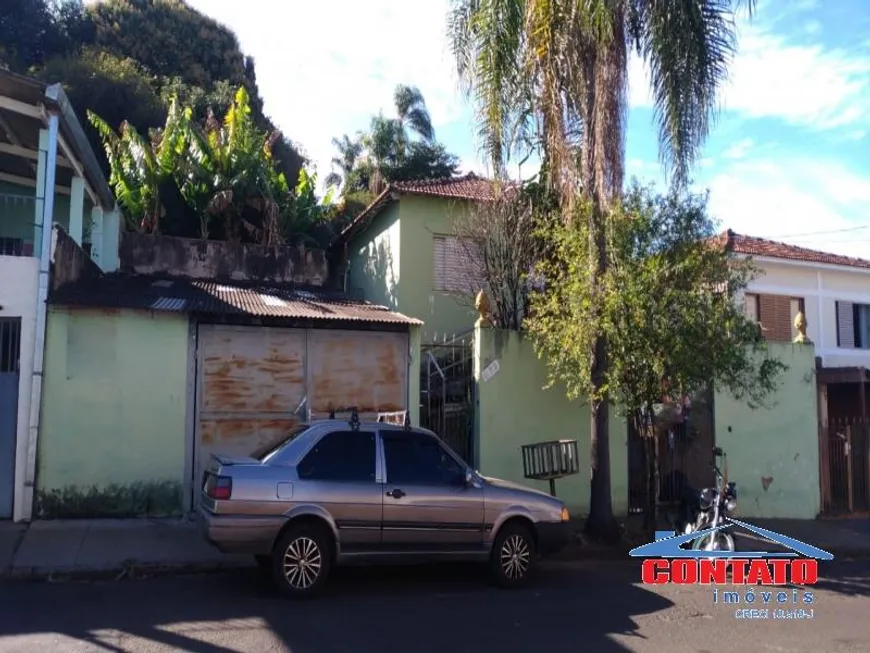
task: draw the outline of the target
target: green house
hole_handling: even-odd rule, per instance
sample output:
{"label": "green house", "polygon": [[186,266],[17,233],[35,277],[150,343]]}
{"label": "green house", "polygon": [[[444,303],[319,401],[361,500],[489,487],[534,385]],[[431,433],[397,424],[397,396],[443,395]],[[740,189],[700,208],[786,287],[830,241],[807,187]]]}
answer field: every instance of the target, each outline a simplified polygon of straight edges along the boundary
{"label": "green house", "polygon": [[391,183],[345,230],[333,246],[343,250],[346,263],[345,287],[348,293],[423,321],[423,343],[440,341],[471,330],[477,315],[473,305],[475,292],[480,289],[480,282],[464,263],[464,248],[456,234],[456,224],[466,217],[474,202],[493,200],[491,181],[472,174],[450,179]]}

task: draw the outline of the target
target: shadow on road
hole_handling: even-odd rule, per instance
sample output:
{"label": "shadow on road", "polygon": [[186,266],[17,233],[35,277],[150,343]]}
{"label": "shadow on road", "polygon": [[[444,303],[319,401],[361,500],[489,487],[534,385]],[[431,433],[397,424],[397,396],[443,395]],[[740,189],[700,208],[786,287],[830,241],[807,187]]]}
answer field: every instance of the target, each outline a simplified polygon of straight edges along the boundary
{"label": "shadow on road", "polygon": [[316,601],[297,602],[276,598],[267,582],[253,570],[225,574],[100,583],[35,584],[18,582],[0,586],[0,637],[16,636],[16,651],[31,636],[52,633],[114,651],[155,650],[166,646],[197,653],[249,650],[288,650],[294,653],[327,653],[331,651],[423,652],[522,651],[621,653],[630,650],[610,639],[615,634],[634,634],[637,627],[632,617],[666,609],[671,602],[634,584],[638,570],[633,566],[555,565],[543,570],[534,587],[518,591],[501,591],[488,586],[482,569],[474,566],[339,569],[326,596]]}
{"label": "shadow on road", "polygon": [[870,597],[870,561],[835,561],[835,564],[820,563],[819,572],[820,578],[815,586],[816,590],[832,592],[845,595]]}

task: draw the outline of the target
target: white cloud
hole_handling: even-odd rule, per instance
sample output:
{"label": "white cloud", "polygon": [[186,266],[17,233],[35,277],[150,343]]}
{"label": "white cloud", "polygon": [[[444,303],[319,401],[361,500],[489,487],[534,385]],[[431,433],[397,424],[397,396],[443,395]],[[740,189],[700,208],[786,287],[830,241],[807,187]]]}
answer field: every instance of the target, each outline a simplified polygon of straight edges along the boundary
{"label": "white cloud", "polygon": [[820,22],[816,20],[809,20],[804,24],[803,28],[806,33],[812,35],[816,34],[820,31],[822,26]]}
{"label": "white cloud", "polygon": [[745,138],[730,146],[723,154],[724,158],[735,159],[739,159],[744,158],[749,151],[754,146],[754,141],[750,138]]}
{"label": "white cloud", "polygon": [[265,101],[265,109],[286,135],[301,144],[317,166],[321,179],[327,174],[333,153],[331,138],[366,128],[370,117],[381,110],[392,113],[392,94],[397,82],[418,86],[424,95],[436,129],[462,116],[462,109],[445,36],[448,0],[429,0],[423,2],[320,0],[316,2],[239,2],[235,0],[189,0],[195,8],[233,28],[245,53],[254,57],[260,89]]}
{"label": "white cloud", "polygon": [[[731,66],[729,80],[722,89],[723,108],[727,110],[739,112],[750,118],[779,118],[793,125],[818,129],[831,129],[846,126],[870,124],[870,59],[844,50],[824,48],[820,45],[790,43],[784,38],[771,33],[758,23],[752,23],[742,28],[739,35],[739,50]],[[629,64],[630,105],[652,107],[648,72],[642,62],[635,57]]]}
{"label": "white cloud", "polygon": [[868,225],[867,217],[870,212],[870,178],[858,175],[835,161],[819,161],[812,159],[789,159],[782,158],[738,162],[709,181],[711,214],[720,220],[722,228],[730,228],[739,233],[785,241],[807,247],[870,259],[870,228],[865,232],[853,228]]}

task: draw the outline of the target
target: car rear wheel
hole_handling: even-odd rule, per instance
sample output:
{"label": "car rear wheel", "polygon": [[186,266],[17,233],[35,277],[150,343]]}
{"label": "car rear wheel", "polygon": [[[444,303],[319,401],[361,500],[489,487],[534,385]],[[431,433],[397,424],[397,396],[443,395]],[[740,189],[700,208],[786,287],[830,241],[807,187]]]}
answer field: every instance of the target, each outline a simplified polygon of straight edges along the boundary
{"label": "car rear wheel", "polygon": [[536,549],[534,539],[529,529],[524,525],[517,523],[510,523],[503,527],[496,536],[490,556],[490,568],[493,579],[497,585],[506,588],[514,588],[523,586],[528,582],[534,570],[536,562]]}
{"label": "car rear wheel", "polygon": [[272,558],[272,571],[273,579],[280,593],[291,598],[307,598],[314,597],[322,593],[331,569],[332,562],[328,536],[323,529],[313,524],[303,524],[297,526],[291,525],[282,535],[276,544]]}

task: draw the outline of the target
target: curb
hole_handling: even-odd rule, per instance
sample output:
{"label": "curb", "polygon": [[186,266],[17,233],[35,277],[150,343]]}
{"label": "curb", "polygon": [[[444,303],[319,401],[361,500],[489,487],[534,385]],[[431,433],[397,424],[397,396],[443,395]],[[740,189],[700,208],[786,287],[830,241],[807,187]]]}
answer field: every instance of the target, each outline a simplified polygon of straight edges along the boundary
{"label": "curb", "polygon": [[135,562],[122,566],[107,568],[56,569],[52,570],[37,567],[13,569],[0,577],[4,581],[35,582],[117,581],[127,579],[141,579],[159,577],[207,574],[243,569],[256,569],[252,563],[231,561],[200,563],[195,562],[181,563],[139,563]]}
{"label": "curb", "polygon": [[[200,563],[195,562],[181,563],[139,563],[133,562],[127,565],[112,568],[68,569],[48,570],[44,568],[21,568],[9,570],[0,575],[0,582],[45,582],[52,583],[98,581],[114,581],[192,575],[200,575],[241,570],[253,570],[257,567],[252,563],[235,561]],[[551,562],[612,561],[630,562],[634,560],[628,554],[627,547],[571,547],[555,555],[549,556],[544,560]],[[846,549],[828,548],[835,557],[834,562],[870,560],[870,549]]]}

